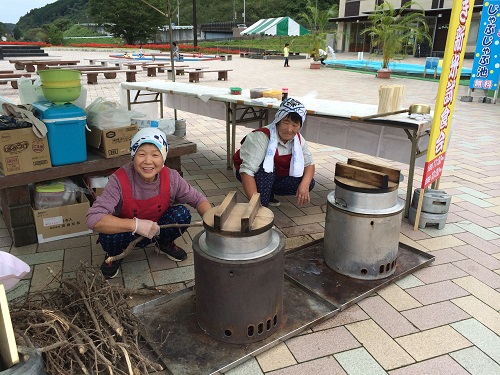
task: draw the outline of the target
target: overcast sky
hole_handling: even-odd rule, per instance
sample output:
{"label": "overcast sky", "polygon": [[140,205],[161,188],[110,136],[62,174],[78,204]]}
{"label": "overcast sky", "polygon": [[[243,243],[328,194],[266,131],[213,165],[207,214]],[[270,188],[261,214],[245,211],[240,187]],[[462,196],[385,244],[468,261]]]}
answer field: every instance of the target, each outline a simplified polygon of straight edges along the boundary
{"label": "overcast sky", "polygon": [[40,8],[48,4],[57,1],[55,0],[0,0],[0,22],[7,23],[17,23],[20,17],[24,16],[31,10],[36,8]]}

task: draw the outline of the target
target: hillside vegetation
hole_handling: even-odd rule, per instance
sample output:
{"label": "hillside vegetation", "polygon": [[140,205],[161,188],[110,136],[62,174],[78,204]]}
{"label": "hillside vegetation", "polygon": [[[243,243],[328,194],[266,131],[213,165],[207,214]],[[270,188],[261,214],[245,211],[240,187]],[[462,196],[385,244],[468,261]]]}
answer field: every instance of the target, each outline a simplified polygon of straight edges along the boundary
{"label": "hillside vegetation", "polygon": [[[17,26],[23,33],[34,28],[39,28],[46,24],[52,23],[59,19],[64,18],[69,20],[73,23],[94,23],[88,10],[89,0],[59,0],[41,8],[32,10],[20,19]],[[297,0],[293,1],[287,0],[253,0],[246,2],[246,24],[249,25],[261,18],[266,18],[282,16],[289,16],[296,19],[305,8],[308,0]],[[243,23],[243,0],[225,1],[203,0],[196,0],[197,8],[197,24],[216,22],[224,22],[233,21],[233,7],[235,10],[237,23]],[[177,12],[175,12],[174,20],[175,24],[186,25],[193,25],[193,0],[170,0],[173,7],[179,9],[179,22],[177,22]],[[325,9],[339,1],[317,0],[318,8]]]}

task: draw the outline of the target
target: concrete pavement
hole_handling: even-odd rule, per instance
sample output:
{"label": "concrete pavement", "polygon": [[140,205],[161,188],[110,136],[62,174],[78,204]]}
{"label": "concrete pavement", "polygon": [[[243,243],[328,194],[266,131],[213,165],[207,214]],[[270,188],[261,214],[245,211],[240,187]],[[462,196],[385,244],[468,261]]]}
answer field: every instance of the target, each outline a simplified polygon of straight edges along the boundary
{"label": "concrete pavement", "polygon": [[[290,339],[229,371],[229,375],[356,374],[475,374],[500,374],[500,148],[499,104],[480,104],[476,99],[469,103],[457,101],[453,119],[453,131],[440,187],[453,197],[445,229],[430,227],[416,231],[404,218],[401,229],[400,241],[433,255],[437,258],[431,265],[419,270],[300,335]],[[437,92],[437,81],[396,78],[383,82],[368,74],[330,69],[310,70],[308,60],[290,60],[291,67],[284,69],[282,60],[256,60],[235,56],[232,61],[213,61],[198,63],[211,68],[231,68],[228,82],[218,81],[213,73],[202,78],[200,84],[218,87],[288,87],[290,96],[314,96],[318,98],[372,104],[377,104],[379,86],[383,84],[405,85],[403,107],[418,103],[434,105]],[[218,205],[229,191],[242,187],[225,165],[225,124],[221,121],[180,111],[187,124],[187,139],[197,143],[198,153],[182,158],[184,177],[207,196],[213,205]],[[351,151],[310,143],[316,162],[316,186],[311,194],[312,203],[298,208],[292,200],[281,197],[282,205],[274,209],[276,226],[286,235],[286,248],[294,248],[324,236],[326,195],[334,188],[333,176],[336,162],[355,156],[374,159]],[[0,223],[0,249],[18,256],[32,266],[32,272],[8,294],[9,298],[46,288],[51,278],[46,267],[69,273],[81,260],[100,265],[105,255],[93,235],[15,248],[3,222]],[[143,284],[169,286],[175,291],[191,285],[194,273],[191,240],[198,231],[191,228],[179,244],[189,252],[188,260],[178,263],[157,256],[151,248],[136,250],[125,260],[119,277],[110,281],[130,288],[138,288]],[[119,101],[118,83],[125,77],[119,75],[117,79],[98,78],[98,85],[87,86],[89,103],[97,97],[104,97]],[[48,54],[68,58],[105,58],[112,52],[51,49]],[[0,95],[18,101],[17,90],[0,85]],[[408,165],[387,160],[377,161],[397,167],[407,176]],[[423,171],[417,167],[413,186],[420,186]],[[237,140],[241,139],[250,129],[240,126],[237,130]],[[137,76],[140,81],[155,79],[140,72]],[[0,69],[13,69],[7,61],[0,61]],[[402,182],[400,197],[405,200],[406,182]],[[467,87],[458,88],[458,97],[466,94]],[[349,54],[337,54],[337,59],[356,57]],[[424,64],[424,59],[408,59],[408,62]],[[176,81],[187,82],[187,76],[177,76]],[[172,116],[173,110],[165,109],[168,116]],[[463,64],[471,67],[470,59]]]}

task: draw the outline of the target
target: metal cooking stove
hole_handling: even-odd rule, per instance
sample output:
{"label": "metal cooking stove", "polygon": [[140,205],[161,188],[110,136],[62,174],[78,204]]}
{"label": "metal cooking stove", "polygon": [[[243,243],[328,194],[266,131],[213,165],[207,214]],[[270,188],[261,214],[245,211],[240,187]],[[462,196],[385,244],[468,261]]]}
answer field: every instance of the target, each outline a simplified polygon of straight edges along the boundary
{"label": "metal cooking stove", "polygon": [[387,285],[434,261],[434,257],[409,246],[399,243],[396,271],[387,278],[375,280],[359,280],[338,274],[325,265],[323,258],[323,239],[308,245],[287,252],[285,259],[285,277],[283,302],[284,310],[282,325],[275,334],[265,340],[245,345],[229,344],[214,339],[201,330],[197,323],[194,287],[136,306],[132,311],[145,323],[141,333],[165,365],[167,373],[174,375],[186,375],[215,374],[227,371],[245,361],[316,324],[335,315],[342,310],[368,296]]}

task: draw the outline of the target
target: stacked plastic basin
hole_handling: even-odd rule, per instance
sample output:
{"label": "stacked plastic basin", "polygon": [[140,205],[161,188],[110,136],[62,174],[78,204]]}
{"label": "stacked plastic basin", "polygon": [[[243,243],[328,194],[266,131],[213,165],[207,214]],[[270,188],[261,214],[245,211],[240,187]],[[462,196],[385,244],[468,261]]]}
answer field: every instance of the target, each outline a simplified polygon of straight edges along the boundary
{"label": "stacked plastic basin", "polygon": [[81,72],[77,70],[57,69],[52,69],[48,70],[42,70],[38,71],[38,74],[42,83],[42,90],[45,97],[49,100],[57,104],[69,103],[75,101],[80,96],[81,90]]}
{"label": "stacked plastic basin", "polygon": [[47,135],[52,166],[56,166],[77,163],[87,160],[86,139],[86,114],[84,110],[77,106],[71,103],[58,104],[48,101],[32,103],[37,117],[44,122],[47,127]]}

